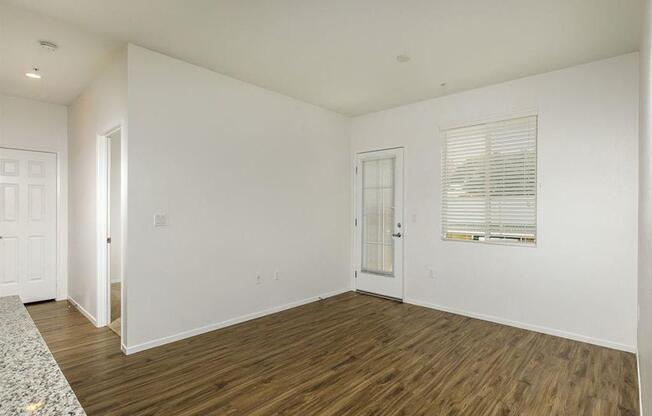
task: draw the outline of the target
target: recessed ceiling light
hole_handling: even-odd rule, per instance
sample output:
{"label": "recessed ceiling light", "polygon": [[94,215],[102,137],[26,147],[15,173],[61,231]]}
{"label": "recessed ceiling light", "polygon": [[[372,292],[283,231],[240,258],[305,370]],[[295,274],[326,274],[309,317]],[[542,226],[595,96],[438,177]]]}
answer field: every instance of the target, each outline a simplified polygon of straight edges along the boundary
{"label": "recessed ceiling light", "polygon": [[43,77],[38,73],[39,69],[36,67],[34,67],[32,72],[29,72],[25,73],[25,76],[29,78],[36,79],[40,79]]}
{"label": "recessed ceiling light", "polygon": [[407,62],[411,60],[411,57],[405,54],[401,54],[397,56],[396,55],[396,60],[401,63],[403,63]]}

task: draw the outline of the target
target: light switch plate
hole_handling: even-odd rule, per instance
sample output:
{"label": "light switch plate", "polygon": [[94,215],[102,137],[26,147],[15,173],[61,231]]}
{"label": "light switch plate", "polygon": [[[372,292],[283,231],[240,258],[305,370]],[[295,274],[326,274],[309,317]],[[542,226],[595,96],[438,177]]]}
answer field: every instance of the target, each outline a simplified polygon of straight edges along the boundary
{"label": "light switch plate", "polygon": [[154,216],[154,226],[157,227],[168,226],[168,215],[165,213],[155,213]]}

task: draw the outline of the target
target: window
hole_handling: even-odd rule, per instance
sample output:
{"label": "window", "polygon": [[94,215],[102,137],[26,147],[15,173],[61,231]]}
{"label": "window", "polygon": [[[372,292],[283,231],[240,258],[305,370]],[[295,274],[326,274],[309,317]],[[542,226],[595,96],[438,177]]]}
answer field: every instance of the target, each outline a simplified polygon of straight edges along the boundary
{"label": "window", "polygon": [[395,157],[362,161],[362,204],[363,210],[362,233],[363,244],[362,249],[362,271],[378,274],[393,276],[394,270],[394,239],[392,235],[394,228],[394,185]]}
{"label": "window", "polygon": [[449,240],[492,242],[504,242],[528,245],[534,245],[536,241],[537,163],[537,115],[450,129],[444,132],[442,155],[442,239]]}

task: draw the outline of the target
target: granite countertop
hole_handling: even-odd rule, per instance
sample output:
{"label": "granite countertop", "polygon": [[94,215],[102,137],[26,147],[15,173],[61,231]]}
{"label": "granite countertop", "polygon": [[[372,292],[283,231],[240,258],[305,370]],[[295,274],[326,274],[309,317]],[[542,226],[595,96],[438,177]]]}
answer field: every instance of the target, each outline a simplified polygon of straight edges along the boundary
{"label": "granite countertop", "polygon": [[23,416],[29,415],[58,416],[72,416],[85,415],[84,411],[23,304],[18,296],[0,297],[0,415]]}

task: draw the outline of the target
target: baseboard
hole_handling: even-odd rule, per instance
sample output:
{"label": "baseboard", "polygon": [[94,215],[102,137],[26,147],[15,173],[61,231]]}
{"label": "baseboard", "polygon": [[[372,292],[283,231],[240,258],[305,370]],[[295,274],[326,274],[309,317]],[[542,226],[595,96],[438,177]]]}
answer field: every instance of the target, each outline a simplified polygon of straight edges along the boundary
{"label": "baseboard", "polygon": [[639,403],[639,416],[644,416],[643,406],[642,393],[641,376],[640,367],[641,369],[638,351],[636,352],[637,370],[638,383]]}
{"label": "baseboard", "polygon": [[228,320],[186,331],[173,335],[157,339],[136,345],[127,347],[125,346],[123,351],[127,355],[142,351],[195,336],[251,320],[275,313],[307,304],[341,294],[350,291],[350,288],[346,288],[286,304],[261,311],[234,318]]}
{"label": "baseboard", "polygon": [[415,305],[482,320],[523,329],[564,338],[618,350],[633,353],[637,352],[635,346],[628,345],[569,332],[549,328],[525,323],[501,318],[493,316],[481,314],[459,309],[444,306],[414,299],[405,299],[404,302]]}
{"label": "baseboard", "polygon": [[87,311],[76,301],[73,298],[69,297],[68,300],[74,307],[92,323],[95,327],[99,327],[96,318],[94,317]]}

